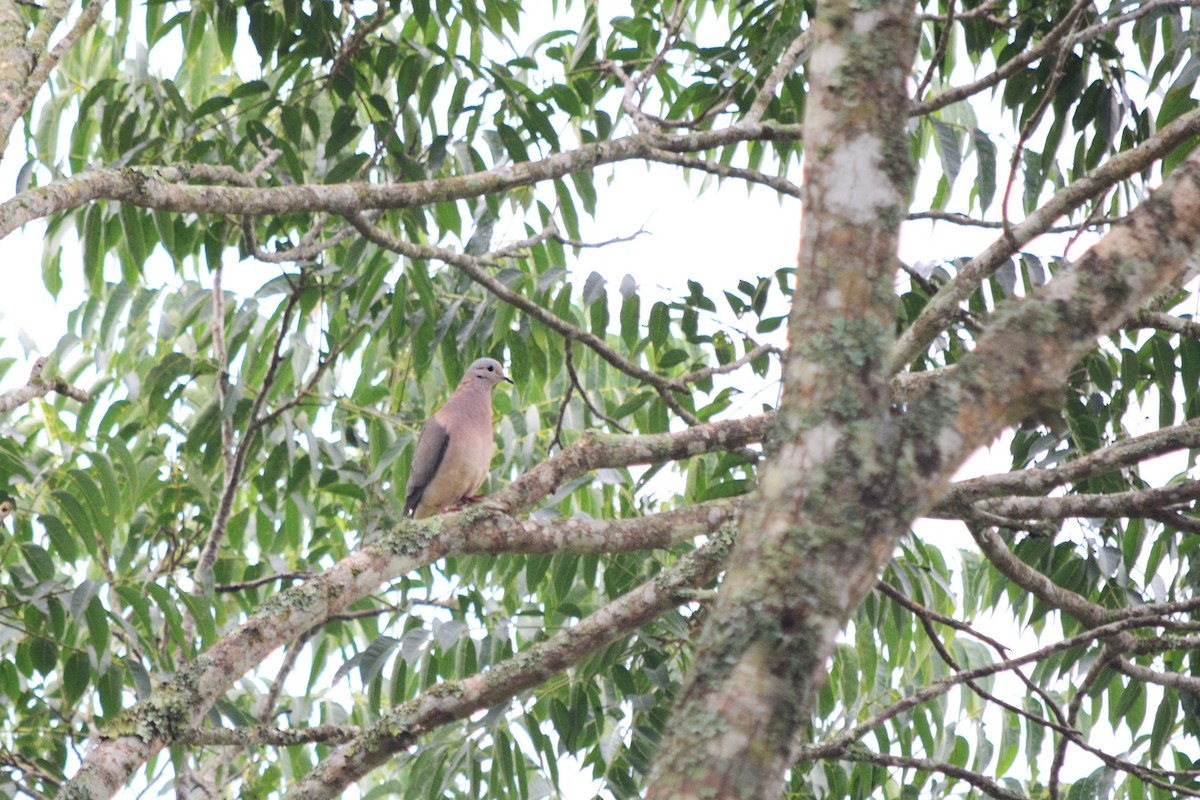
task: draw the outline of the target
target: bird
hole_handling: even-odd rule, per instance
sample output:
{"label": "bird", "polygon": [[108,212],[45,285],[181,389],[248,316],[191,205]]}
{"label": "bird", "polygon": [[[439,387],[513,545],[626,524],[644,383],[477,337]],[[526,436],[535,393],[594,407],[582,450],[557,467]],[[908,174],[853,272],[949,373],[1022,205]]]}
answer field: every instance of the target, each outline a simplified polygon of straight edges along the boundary
{"label": "bird", "polygon": [[475,502],[474,494],[486,479],[494,449],[494,434],[492,418],[492,395],[494,387],[501,382],[515,383],[504,371],[499,361],[484,357],[471,363],[454,393],[426,422],[418,438],[406,491],[404,515],[423,519],[463,502]]}

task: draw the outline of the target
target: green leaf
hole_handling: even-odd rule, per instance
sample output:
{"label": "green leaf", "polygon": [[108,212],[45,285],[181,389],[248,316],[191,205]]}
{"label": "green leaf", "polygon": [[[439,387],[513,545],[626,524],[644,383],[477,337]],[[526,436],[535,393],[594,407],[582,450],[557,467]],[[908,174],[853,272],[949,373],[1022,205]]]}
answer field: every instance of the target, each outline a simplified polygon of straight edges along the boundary
{"label": "green leaf", "polygon": [[961,169],[962,155],[957,130],[950,125],[936,118],[930,118],[930,122],[936,134],[943,173],[946,179],[947,185],[952,188]]}
{"label": "green leaf", "polygon": [[401,641],[389,636],[379,636],[373,640],[362,653],[359,663],[360,675],[363,685],[368,686],[380,674],[387,661],[400,645]]}
{"label": "green leaf", "polygon": [[185,605],[196,624],[198,630],[206,642],[211,642],[217,640],[217,633],[211,607],[204,596],[199,596],[186,592],[180,591],[177,596]]}
{"label": "green leaf", "polygon": [[233,100],[226,96],[218,95],[209,98],[199,105],[192,114],[192,120],[197,121],[205,117],[215,113],[233,104]]}
{"label": "green leaf", "polygon": [[93,597],[88,604],[85,611],[85,615],[91,648],[96,658],[99,662],[110,646],[109,638],[110,630],[107,618],[107,612],[97,597]]}
{"label": "green leaf", "polygon": [[74,538],[63,523],[55,516],[48,514],[42,514],[38,516],[38,521],[46,531],[50,541],[52,550],[62,561],[67,563],[75,561],[77,557],[77,550]]}
{"label": "green leaf", "polygon": [[620,331],[621,339],[627,349],[631,349],[635,347],[640,336],[640,298],[636,292],[636,286],[630,277],[626,276],[621,285],[622,303],[620,313]]}
{"label": "green leaf", "polygon": [[63,667],[63,688],[66,703],[70,705],[78,701],[91,683],[91,668],[89,660],[86,654],[80,651],[74,651],[68,655]]}
{"label": "green leaf", "polygon": [[21,543],[21,553],[36,578],[40,581],[48,581],[55,577],[57,573],[52,557],[46,549],[32,542]]}

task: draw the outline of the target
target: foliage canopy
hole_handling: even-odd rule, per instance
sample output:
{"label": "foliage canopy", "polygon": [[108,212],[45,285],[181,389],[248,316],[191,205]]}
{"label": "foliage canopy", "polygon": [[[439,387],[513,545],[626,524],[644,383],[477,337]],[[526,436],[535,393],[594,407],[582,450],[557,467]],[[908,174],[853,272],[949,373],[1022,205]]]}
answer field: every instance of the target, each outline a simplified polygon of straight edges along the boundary
{"label": "foliage canopy", "polygon": [[[1193,2],[996,1],[659,3],[390,2],[0,3],[0,31],[19,55],[0,63],[0,134],[6,162],[23,158],[14,198],[0,205],[0,236],[28,236],[44,223],[41,281],[63,299],[78,275],[86,292],[30,384],[0,397],[1,757],[8,795],[91,797],[160,781],[182,794],[335,796],[356,782],[367,797],[544,797],[572,791],[559,772],[570,753],[605,797],[682,796],[730,763],[686,764],[673,757],[760,709],[773,753],[750,795],[782,788],[789,797],[1170,797],[1197,794],[1195,637],[1200,351],[1188,261],[1200,215],[1185,203],[1158,210],[1196,179],[1189,153],[1200,132]],[[574,268],[594,226],[632,181],[620,162],[654,164],[653,179],[744,185],[806,209],[799,269],[743,262],[703,280],[679,268],[609,284]],[[419,426],[477,355],[502,359],[519,386],[496,394],[495,501],[425,524],[402,520],[403,491]],[[1009,426],[1012,472],[949,483],[955,468]],[[784,690],[735,685],[741,711],[714,698],[761,646]],[[921,237],[930,224],[988,237],[929,242],[928,264],[896,264],[897,229]],[[909,529],[920,515],[960,520],[972,531],[950,550]],[[1178,224],[1141,249],[1118,235],[1167,216]],[[246,292],[228,291],[248,262],[270,265],[270,279]],[[0,377],[18,387],[29,364],[4,357]],[[1024,635],[988,633],[989,620],[1011,616]],[[754,392],[779,379],[783,410]],[[775,515],[789,515],[781,547],[771,548]],[[1171,452],[1170,475],[1141,465]],[[661,299],[642,286],[675,280]]]}

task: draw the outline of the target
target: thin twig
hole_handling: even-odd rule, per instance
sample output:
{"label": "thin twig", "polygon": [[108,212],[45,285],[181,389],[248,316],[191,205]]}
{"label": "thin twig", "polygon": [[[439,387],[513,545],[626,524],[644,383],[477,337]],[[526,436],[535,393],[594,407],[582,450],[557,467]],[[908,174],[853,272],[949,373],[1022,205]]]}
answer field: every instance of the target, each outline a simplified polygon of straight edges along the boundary
{"label": "thin twig", "polygon": [[[614,419],[597,408],[590,399],[579,378],[573,360],[572,344],[568,341],[565,349],[566,357],[566,365],[572,386],[576,388],[588,409],[596,416],[603,420],[613,427],[625,434],[630,434],[631,432]],[[570,388],[568,388],[567,399],[570,395]]]}
{"label": "thin twig", "polygon": [[218,405],[221,423],[222,454],[226,479],[231,475],[234,465],[234,438],[232,413],[228,406],[230,395],[230,386],[227,353],[225,339],[225,317],[224,294],[222,287],[222,264],[219,260],[213,272],[212,307],[213,318],[212,335],[214,355],[217,364],[218,382]]}
{"label": "thin twig", "polygon": [[267,575],[252,580],[214,585],[214,591],[218,593],[230,593],[243,591],[279,581],[288,581],[307,580],[313,577],[314,573],[304,572],[289,572]]}
{"label": "thin twig", "polygon": [[[962,213],[933,210],[909,213],[906,217],[906,221],[918,221],[922,220],[941,221],[963,226],[997,230],[1004,229],[1005,222],[977,219]],[[1089,219],[1082,223],[1073,225],[1053,226],[1046,228],[1044,233],[1050,234],[1073,233],[1077,232],[1082,228],[1100,228],[1110,226],[1120,221],[1119,217],[1099,217]]]}
{"label": "thin twig", "polygon": [[203,585],[206,575],[210,575],[233,508],[233,502],[254,438],[259,426],[257,422],[267,395],[273,387],[276,373],[282,360],[282,346],[290,327],[291,319],[303,290],[305,282],[303,274],[294,286],[286,303],[263,382],[252,403],[247,429],[235,451],[232,468],[227,474],[217,511],[214,515],[208,536],[197,563],[196,573]]}

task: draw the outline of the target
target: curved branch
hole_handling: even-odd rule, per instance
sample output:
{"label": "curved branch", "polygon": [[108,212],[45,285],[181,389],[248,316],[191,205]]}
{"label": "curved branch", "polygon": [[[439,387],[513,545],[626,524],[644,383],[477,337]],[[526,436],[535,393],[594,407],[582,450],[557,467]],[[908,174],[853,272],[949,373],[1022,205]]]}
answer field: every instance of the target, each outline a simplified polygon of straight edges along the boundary
{"label": "curved branch", "polygon": [[1179,117],[1138,146],[1114,156],[1092,172],[1063,189],[1019,224],[1009,229],[981,253],[970,260],[950,283],[931,299],[911,326],[899,336],[892,350],[893,371],[897,371],[918,356],[958,313],[959,304],[967,300],[982,281],[1029,241],[1046,232],[1054,221],[1112,185],[1145,169],[1200,132],[1200,108]]}
{"label": "curved branch", "polygon": [[621,161],[645,158],[652,147],[672,152],[695,152],[751,140],[794,140],[801,134],[798,126],[743,122],[722,129],[674,135],[641,134],[586,144],[573,151],[556,153],[545,158],[449,178],[379,185],[359,182],[336,184],[305,184],[256,188],[192,184],[216,180],[233,183],[229,177],[216,177],[219,168],[193,164],[162,167],[138,167],[94,169],[26,191],[0,205],[0,239],[30,221],[101,199],[115,200],[162,211],[248,216],[327,212],[347,216],[375,209],[413,208],[449,201],[495,194]]}
{"label": "curved branch", "polygon": [[992,528],[968,523],[969,529],[983,554],[1001,574],[1046,604],[1067,613],[1086,625],[1093,628],[1103,625],[1110,620],[1109,610],[1072,591],[1059,586],[1041,572],[1018,558]]}
{"label": "curved branch", "polygon": [[891,755],[864,749],[848,748],[836,756],[839,760],[879,764],[885,766],[916,770],[922,772],[943,774],[949,777],[961,780],[973,786],[985,795],[1002,800],[1029,800],[1028,796],[1004,787],[984,774],[936,760]]}
{"label": "curved branch", "polygon": [[661,391],[685,391],[685,387],[677,379],[670,379],[644,368],[622,355],[600,337],[563,319],[551,311],[511,289],[484,268],[490,264],[486,259],[431,245],[414,244],[392,235],[372,224],[362,214],[348,214],[347,218],[364,237],[383,248],[414,260],[434,260],[449,264],[459,269],[473,281],[501,300],[513,306],[570,341],[578,341],[586,346],[618,370]]}
{"label": "curved branch", "polygon": [[985,77],[971,83],[948,90],[926,101],[914,103],[910,111],[910,116],[923,116],[993,87],[1033,63],[1060,49],[1068,49],[1079,43],[1097,38],[1118,28],[1123,25],[1140,17],[1168,7],[1189,7],[1197,5],[1197,0],[1145,0],[1133,11],[1083,29],[1069,36],[1066,35],[1075,22],[1070,19],[1058,25],[1036,45],[1010,60]]}
{"label": "curved branch", "polygon": [[646,156],[647,160],[678,166],[711,174],[721,178],[737,178],[749,183],[755,183],[767,186],[782,194],[799,199],[801,195],[800,187],[783,177],[766,175],[760,171],[747,168],[736,167],[686,154],[674,153],[656,148],[650,148]]}
{"label": "curved branch", "polygon": [[979,503],[985,511],[1017,519],[1061,519],[1075,517],[1136,517],[1200,498],[1200,481],[1188,481],[1159,488],[1143,489],[1111,494],[1078,494],[1059,497],[1012,497],[988,499]]}
{"label": "curved branch", "polygon": [[[49,78],[50,73],[61,59],[98,20],[107,5],[108,0],[95,0],[84,5],[83,9],[72,28],[54,46],[46,56],[38,57],[36,65],[26,80],[23,95],[24,108],[28,109],[39,91]],[[37,54],[48,40],[48,35],[38,44],[32,37],[30,41],[32,51]]]}
{"label": "curved branch", "polygon": [[87,392],[72,385],[61,377],[46,379],[41,376],[47,360],[44,356],[36,360],[28,381],[25,386],[0,395],[0,413],[7,412],[27,403],[34,399],[52,393],[58,393],[82,403],[88,402],[90,398]]}
{"label": "curved branch", "polygon": [[[126,784],[136,770],[168,741],[193,728],[234,681],[284,643],[293,640],[369,595],[381,584],[434,561],[473,541],[478,552],[497,552],[498,542],[523,542],[522,546],[547,548],[556,541],[558,524],[582,548],[595,548],[596,528],[575,520],[542,525],[505,518],[495,513],[495,506],[515,512],[526,509],[568,480],[594,468],[658,462],[736,447],[762,439],[766,416],[701,425],[680,432],[641,437],[609,436],[591,433],[496,494],[482,507],[420,523],[409,522],[333,565],[322,574],[270,597],[249,618],[153,692],[151,697],[128,710],[112,728],[112,737],[98,742],[63,791],[75,798],[109,798]],[[737,501],[722,501],[697,508],[717,511],[714,524],[722,524],[736,509]],[[633,533],[623,539],[630,547],[650,522],[624,520],[613,529]],[[678,516],[665,516],[671,528],[688,519],[697,526],[701,512],[680,508]]]}
{"label": "curved branch", "polygon": [[506,700],[541,683],[622,636],[627,635],[669,609],[692,599],[694,591],[714,579],[723,565],[733,541],[732,531],[724,530],[703,547],[683,557],[669,569],[594,612],[574,626],[548,638],[483,672],[459,681],[447,681],[430,687],[420,696],[384,713],[378,723],[357,739],[326,758],[292,790],[291,795],[306,800],[337,797],[349,786],[430,730]]}
{"label": "curved branch", "polygon": [[1110,666],[1127,676],[1143,682],[1173,688],[1200,696],[1200,677],[1169,671],[1160,672],[1149,668],[1138,665],[1124,658],[1115,658],[1110,662]]}
{"label": "curved branch", "polygon": [[769,344],[760,344],[747,351],[739,358],[726,364],[715,367],[707,367],[675,378],[681,383],[694,383],[708,379],[715,375],[731,373],[760,357],[767,354],[780,356],[784,353],[779,347]]}
{"label": "curved branch", "polygon": [[825,742],[796,748],[794,761],[810,761],[815,759],[836,757],[851,744],[890,720],[919,705],[948,692],[956,686],[1043,660],[1057,653],[1095,641],[1106,641],[1134,629],[1157,625],[1157,614],[1143,614],[1096,627],[1017,657],[963,671],[934,682],[864,720],[851,729],[838,734]]}
{"label": "curved branch", "polygon": [[951,486],[937,506],[938,511],[949,511],[952,515],[978,500],[1005,495],[1038,495],[1058,487],[1138,464],[1144,460],[1182,449],[1200,447],[1200,418],[1185,423],[1116,442],[1108,446],[1050,468],[1029,468],[1016,472],[989,475],[957,482]]}

